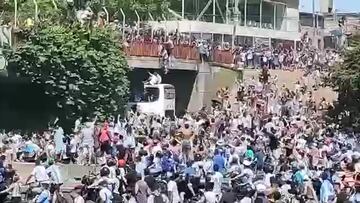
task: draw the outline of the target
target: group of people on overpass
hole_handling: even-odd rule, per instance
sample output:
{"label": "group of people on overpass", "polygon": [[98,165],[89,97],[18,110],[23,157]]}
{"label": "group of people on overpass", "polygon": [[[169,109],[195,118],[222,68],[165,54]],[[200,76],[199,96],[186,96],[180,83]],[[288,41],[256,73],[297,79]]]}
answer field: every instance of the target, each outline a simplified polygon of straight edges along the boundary
{"label": "group of people on overpass", "polygon": [[[126,49],[131,49],[132,46],[141,46],[141,44],[153,44],[158,45],[158,56],[160,57],[161,65],[167,72],[169,68],[174,67],[174,58],[217,62],[235,68],[258,68],[265,67],[273,69],[283,69],[287,70],[302,69],[317,69],[330,66],[341,60],[339,52],[330,49],[324,50],[316,49],[306,33],[297,44],[288,45],[286,42],[271,45],[267,44],[253,44],[251,45],[234,43],[234,46],[231,46],[231,42],[218,42],[207,39],[186,35],[177,31],[169,32],[163,29],[156,30],[151,34],[151,28],[134,31],[129,30],[124,41]],[[179,52],[189,52],[189,54],[177,53],[173,51],[175,47],[187,47],[186,49],[179,49]],[[190,54],[188,47],[193,47],[191,53],[197,51],[197,56],[192,56],[195,54]]]}

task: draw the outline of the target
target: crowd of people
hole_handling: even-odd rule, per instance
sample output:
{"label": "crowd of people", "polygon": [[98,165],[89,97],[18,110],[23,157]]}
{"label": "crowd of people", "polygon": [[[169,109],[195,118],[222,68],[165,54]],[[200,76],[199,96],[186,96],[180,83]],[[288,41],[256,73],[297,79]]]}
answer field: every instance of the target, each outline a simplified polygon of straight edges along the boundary
{"label": "crowd of people", "polygon": [[316,48],[306,32],[301,39],[296,45],[292,44],[291,45],[282,43],[273,44],[269,47],[269,42],[265,43],[257,43],[250,45],[235,43],[233,47],[230,42],[219,42],[208,39],[197,38],[193,35],[186,35],[177,31],[168,32],[164,29],[152,30],[149,26],[139,30],[136,25],[136,29],[126,28],[125,46],[129,47],[134,43],[153,43],[159,45],[159,56],[161,60],[161,64],[167,72],[173,65],[174,55],[172,50],[177,46],[190,46],[198,50],[199,57],[201,61],[211,61],[218,62],[214,50],[224,51],[231,55],[233,60],[227,62],[239,68],[257,68],[266,67],[272,69],[286,69],[284,70],[304,69],[310,67],[326,68],[341,60],[339,52],[329,49],[322,51]]}
{"label": "crowd of people", "polygon": [[[358,135],[350,129],[342,130],[337,125],[327,124],[322,118],[325,111],[333,106],[324,99],[317,103],[312,94],[313,88],[299,80],[294,90],[276,84],[276,77],[272,77],[264,71],[260,80],[254,79],[239,84],[239,91],[233,96],[228,88],[224,88],[218,94],[211,107],[205,107],[194,113],[188,113],[173,120],[131,111],[123,117],[111,118],[101,122],[97,118],[90,120],[77,119],[71,134],[67,135],[56,120],[47,131],[26,136],[15,132],[1,133],[2,153],[0,164],[0,194],[10,194],[12,202],[19,202],[21,198],[20,187],[34,179],[37,186],[41,186],[35,199],[36,202],[65,202],[61,192],[61,186],[64,181],[59,168],[60,164],[74,163],[81,165],[98,165],[101,173],[83,177],[82,184],[76,187],[71,193],[74,202],[79,203],[89,200],[104,202],[173,203],[200,202],[208,203],[259,202],[319,202],[323,203],[338,202],[360,202],[360,192],[358,182],[360,167],[360,157]],[[36,162],[36,165],[23,184],[12,167],[13,162]]]}

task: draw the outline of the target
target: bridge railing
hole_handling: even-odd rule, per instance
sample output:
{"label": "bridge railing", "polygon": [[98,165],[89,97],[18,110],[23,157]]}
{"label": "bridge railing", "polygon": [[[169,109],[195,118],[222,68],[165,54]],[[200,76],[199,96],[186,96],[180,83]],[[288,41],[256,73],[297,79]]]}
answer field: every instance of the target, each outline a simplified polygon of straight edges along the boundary
{"label": "bridge railing", "polygon": [[213,62],[224,64],[228,64],[229,65],[233,63],[234,59],[234,57],[231,51],[227,50],[219,50],[215,49],[217,50],[213,50],[212,55],[213,59],[212,57]]}
{"label": "bridge railing", "polygon": [[[160,57],[159,50],[159,44],[154,43],[138,42],[133,42],[124,48],[125,52],[126,52],[127,56],[150,57]],[[199,53],[197,47],[183,44],[184,45],[175,45],[172,51],[172,55],[177,59],[190,60],[200,60]],[[210,54],[210,60],[217,63],[222,64],[231,65],[233,62],[233,55],[231,51],[227,50],[223,50],[213,49]]]}

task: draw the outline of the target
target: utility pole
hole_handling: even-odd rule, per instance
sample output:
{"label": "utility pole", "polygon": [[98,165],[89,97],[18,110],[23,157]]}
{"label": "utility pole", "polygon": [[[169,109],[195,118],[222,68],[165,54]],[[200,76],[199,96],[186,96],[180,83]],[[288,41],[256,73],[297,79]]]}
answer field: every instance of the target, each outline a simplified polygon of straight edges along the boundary
{"label": "utility pole", "polygon": [[315,23],[316,25],[315,9],[315,0],[312,0],[312,16],[313,20],[312,18],[313,22],[313,39],[315,39],[316,28]]}
{"label": "utility pole", "polygon": [[215,17],[216,13],[216,0],[213,0],[213,23],[217,22],[216,21],[216,15]]}
{"label": "utility pole", "polygon": [[186,18],[185,17],[185,0],[182,0],[182,19]]}

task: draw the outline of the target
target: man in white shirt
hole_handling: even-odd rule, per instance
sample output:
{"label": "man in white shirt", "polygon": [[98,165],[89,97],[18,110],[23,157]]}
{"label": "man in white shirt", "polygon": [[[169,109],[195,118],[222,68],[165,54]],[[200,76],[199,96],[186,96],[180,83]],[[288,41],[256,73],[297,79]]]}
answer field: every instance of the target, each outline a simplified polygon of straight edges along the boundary
{"label": "man in white shirt", "polygon": [[219,167],[218,165],[214,165],[214,170],[215,172],[213,176],[212,175],[213,184],[214,182],[213,192],[217,194],[221,194],[221,186],[223,181],[223,177],[222,173],[219,172]]}
{"label": "man in white shirt", "polygon": [[47,181],[49,181],[49,176],[47,174],[46,170],[44,166],[40,165],[40,160],[36,160],[35,165],[36,165],[29,177],[27,178],[25,183],[27,184],[33,176],[34,178],[36,183],[41,183]]}
{"label": "man in white shirt", "polygon": [[242,121],[244,128],[246,128],[250,129],[252,124],[252,118],[250,114],[244,113],[242,120]]}
{"label": "man in white shirt", "polygon": [[253,62],[253,54],[252,50],[248,50],[247,53],[247,66],[253,66],[254,65]]}
{"label": "man in white shirt", "polygon": [[174,181],[175,177],[173,175],[170,181],[169,181],[167,185],[168,189],[168,195],[170,202],[171,203],[180,203],[181,199],[180,201],[180,196],[178,190],[176,182]]}
{"label": "man in white shirt", "polygon": [[[88,164],[91,164],[91,158],[93,155],[94,147],[95,143],[94,136],[95,131],[94,126],[94,122],[87,122],[85,125],[87,126],[81,130],[81,136],[80,134],[81,140],[81,144],[85,153],[86,152],[89,158],[88,160]],[[96,123],[96,118],[95,121]]]}
{"label": "man in white shirt", "polygon": [[113,196],[111,191],[110,191],[108,187],[108,182],[106,180],[102,180],[104,181],[99,182],[99,185],[101,189],[100,189],[99,193],[100,201],[103,203],[112,203]]}
{"label": "man in white shirt", "polygon": [[78,136],[77,135],[73,135],[71,138],[70,143],[70,159],[75,165],[76,161],[76,155],[78,147],[78,138],[77,138]]}
{"label": "man in white shirt", "polygon": [[49,161],[49,166],[46,170],[46,171],[48,175],[49,173],[50,179],[52,182],[53,183],[59,185],[63,184],[63,180],[62,176],[60,172],[60,167],[53,162],[54,161]]}

